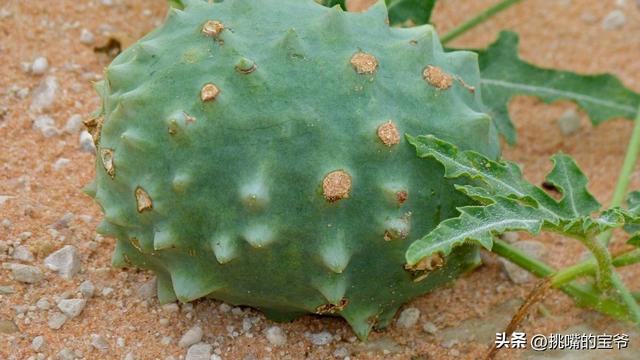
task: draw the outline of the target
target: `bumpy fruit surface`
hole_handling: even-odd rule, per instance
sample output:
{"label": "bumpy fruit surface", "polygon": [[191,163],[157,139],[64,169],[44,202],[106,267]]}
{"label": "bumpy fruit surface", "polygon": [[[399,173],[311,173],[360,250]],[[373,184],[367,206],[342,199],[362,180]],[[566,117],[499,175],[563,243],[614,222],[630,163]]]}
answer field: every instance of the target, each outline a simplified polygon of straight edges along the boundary
{"label": "bumpy fruit surface", "polygon": [[466,148],[496,157],[500,150],[492,121],[482,110],[478,88],[479,76],[475,54],[468,52],[444,52],[431,26],[393,29],[387,25],[387,11],[382,2],[363,13],[349,13],[315,4],[312,0],[229,0],[219,3],[188,1],[184,10],[172,9],[164,24],[118,56],[106,70],[106,80],[97,85],[104,104],[88,124],[97,144],[96,181],[89,190],[106,213],[98,231],[118,239],[112,264],[152,269],[158,276],[158,295],[161,302],[188,301],[207,296],[260,309],[271,319],[287,320],[306,313],[329,314],[344,317],[362,339],[375,327],[384,327],[403,303],[444,283],[479,263],[476,247],[462,247],[446,259],[429,259],[417,272],[405,269],[404,253],[410,243],[433,229],[440,221],[456,214],[455,207],[468,201],[456,193],[451,182],[443,179],[440,165],[417,157],[403,135],[432,134]]}

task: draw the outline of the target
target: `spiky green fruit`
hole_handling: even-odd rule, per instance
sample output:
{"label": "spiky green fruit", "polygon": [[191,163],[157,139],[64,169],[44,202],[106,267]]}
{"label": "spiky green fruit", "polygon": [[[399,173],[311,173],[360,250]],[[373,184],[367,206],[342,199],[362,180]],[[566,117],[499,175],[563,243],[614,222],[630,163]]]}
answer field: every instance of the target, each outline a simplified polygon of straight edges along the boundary
{"label": "spiky green fruit", "polygon": [[160,302],[189,301],[206,296],[263,310],[271,319],[286,320],[308,312],[344,316],[360,338],[365,338],[373,326],[385,327],[401,304],[451,279],[479,263],[476,247],[461,247],[446,259],[426,259],[416,268],[406,270],[404,256],[407,246],[456,213],[455,207],[466,202],[442,176],[441,165],[418,158],[402,134],[433,134],[466,149],[473,149],[494,157],[500,152],[495,129],[489,117],[482,112],[476,56],[469,52],[444,52],[431,26],[402,29],[389,28],[383,1],[364,13],[347,13],[337,8],[325,8],[310,0],[229,0],[219,3],[192,0],[181,10],[172,9],[164,24],[117,57],[106,71],[106,80],[98,85],[104,106],[89,124],[97,144],[95,197],[106,213],[98,231],[118,238],[112,264],[152,269],[158,276]]}

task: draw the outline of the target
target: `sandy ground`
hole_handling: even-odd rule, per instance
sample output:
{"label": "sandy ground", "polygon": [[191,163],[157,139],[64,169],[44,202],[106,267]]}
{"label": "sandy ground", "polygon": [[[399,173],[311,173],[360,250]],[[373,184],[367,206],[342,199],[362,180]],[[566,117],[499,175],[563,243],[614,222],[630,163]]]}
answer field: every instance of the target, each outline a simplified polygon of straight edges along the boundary
{"label": "sandy ground", "polygon": [[[104,44],[109,33],[131,42],[158,25],[167,9],[164,1],[115,0],[111,1],[34,1],[6,0],[0,3],[0,224],[0,262],[15,262],[8,253],[19,244],[26,246],[36,259],[25,262],[42,268],[44,280],[32,286],[12,280],[8,269],[0,269],[0,286],[6,286],[0,294],[0,359],[57,359],[63,349],[83,359],[131,359],[183,359],[187,350],[178,346],[179,338],[196,324],[204,330],[204,339],[222,359],[325,359],[329,358],[372,359],[479,359],[533,284],[516,285],[507,278],[499,263],[491,262],[451,285],[408,303],[422,313],[417,325],[407,330],[394,325],[385,331],[373,334],[368,344],[359,343],[343,320],[308,316],[287,324],[279,324],[287,338],[286,345],[271,345],[264,330],[274,325],[255,310],[241,308],[229,309],[210,299],[187,305],[162,307],[140,287],[152,277],[148,272],[112,269],[109,262],[115,241],[95,236],[95,227],[102,216],[97,205],[79,191],[93,176],[94,154],[80,150],[77,130],[46,137],[31,125],[41,115],[51,117],[59,130],[74,113],[84,118],[99,104],[90,82],[100,78],[109,56],[95,53],[92,46]],[[640,5],[634,0],[526,0],[456,41],[453,45],[483,47],[492,41],[500,29],[512,29],[521,34],[522,56],[536,64],[588,73],[609,72],[618,75],[628,87],[640,92]],[[566,102],[547,106],[532,98],[517,98],[509,106],[520,137],[517,147],[505,148],[505,156],[524,165],[526,177],[539,184],[551,165],[547,158],[558,150],[572,154],[591,180],[590,189],[601,202],[608,203],[620,167],[631,128],[629,120],[613,120],[594,129],[581,112],[582,127],[575,135],[563,136],[555,123],[559,116],[575,106]],[[568,298],[556,291],[543,301],[545,311],[535,312],[522,327],[528,334],[558,332],[629,332],[633,329],[574,306]],[[434,23],[441,34],[497,0],[442,0],[435,9]],[[89,279],[97,288],[81,314],[54,331],[47,323],[58,312],[55,305],[58,299],[79,297],[79,284]],[[43,257],[69,243],[79,249],[83,270],[68,281],[43,267]],[[547,247],[543,259],[557,267],[574,263],[584,251],[577,243],[554,236],[544,235],[537,238]],[[29,108],[38,84],[47,76],[55,76],[59,85],[53,104],[42,114]],[[587,354],[572,352],[542,355],[524,351],[502,351],[498,358],[589,358]],[[631,339],[632,350],[610,353],[591,353],[609,359],[631,359],[640,357],[640,339],[635,332]],[[602,20],[614,9],[626,14],[626,23],[616,30],[603,30]],[[31,74],[23,69],[38,56],[46,56],[50,65],[43,76]],[[640,267],[624,270],[624,278],[635,289],[640,289]],[[315,345],[311,340],[324,330],[331,334],[329,345]],[[88,45],[80,42],[82,28],[95,34],[95,43]],[[92,334],[98,335],[106,345],[101,351],[92,345]],[[44,343],[37,352],[31,346],[35,336],[43,336]],[[640,187],[640,172],[634,172],[632,187]],[[423,330],[424,323],[439,329],[434,335]],[[48,311],[42,299],[50,303]]]}

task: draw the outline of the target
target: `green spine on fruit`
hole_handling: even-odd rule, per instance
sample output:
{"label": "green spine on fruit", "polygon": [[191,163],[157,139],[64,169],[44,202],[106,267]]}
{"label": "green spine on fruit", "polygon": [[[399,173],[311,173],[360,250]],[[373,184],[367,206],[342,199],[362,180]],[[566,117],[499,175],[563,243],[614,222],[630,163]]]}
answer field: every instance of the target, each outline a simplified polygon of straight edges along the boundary
{"label": "green spine on fruit", "polygon": [[98,116],[89,124],[97,144],[96,184],[87,190],[104,209],[105,217],[98,230],[117,239],[113,265],[151,269],[158,274],[158,295],[161,302],[188,301],[207,296],[234,304],[256,307],[274,320],[289,320],[308,312],[345,317],[360,338],[366,338],[372,327],[385,327],[402,304],[448,281],[478,264],[478,248],[464,245],[443,261],[422,266],[420,276],[403,265],[406,248],[442,221],[457,214],[455,208],[467,202],[444,177],[441,165],[418,158],[403,134],[433,134],[466,149],[472,149],[496,158],[500,149],[492,119],[482,112],[476,54],[460,51],[445,53],[431,25],[402,29],[387,26],[387,11],[382,1],[365,13],[350,13],[316,4],[313,0],[229,0],[219,3],[186,0],[184,10],[171,9],[165,23],[119,55],[106,70],[106,79],[97,86],[103,101]]}

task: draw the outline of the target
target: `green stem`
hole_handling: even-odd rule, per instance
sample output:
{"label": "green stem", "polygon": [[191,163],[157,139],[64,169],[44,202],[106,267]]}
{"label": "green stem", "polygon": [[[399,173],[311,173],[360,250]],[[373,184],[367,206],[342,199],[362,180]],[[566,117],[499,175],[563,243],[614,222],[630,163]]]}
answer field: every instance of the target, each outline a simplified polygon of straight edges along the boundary
{"label": "green stem", "polygon": [[[603,299],[597,294],[583,287],[572,284],[558,285],[553,284],[553,287],[558,288],[565,293],[574,299],[578,305],[591,308],[604,314],[623,320],[628,320],[628,312],[625,307],[617,302],[610,299]],[[498,255],[529,271],[538,277],[544,277],[551,276],[557,271],[543,262],[532,258],[503,241],[495,238],[492,251]]]}
{"label": "green stem", "polygon": [[[579,277],[587,275],[595,275],[597,268],[597,264],[594,259],[590,259],[563,269],[555,274],[552,279],[552,286],[557,287],[568,283]],[[614,267],[622,267],[638,263],[640,263],[640,249],[635,249],[619,255],[612,259],[612,263]]]}
{"label": "green stem", "polygon": [[598,286],[603,292],[609,290],[613,285],[613,275],[615,271],[613,267],[610,254],[606,247],[599,241],[597,239],[595,235],[588,234],[581,238],[582,243],[590,250],[598,264],[596,280],[597,280]]}
{"label": "green stem", "polygon": [[505,10],[513,5],[523,0],[504,0],[499,3],[491,7],[480,13],[471,19],[458,26],[452,30],[441,37],[441,42],[445,44],[460,36],[469,30],[478,25],[484,22],[493,16],[500,12]]}
{"label": "green stem", "polygon": [[[640,149],[640,105],[635,119],[635,123],[622,166],[613,195],[610,208],[616,207],[620,207],[625,199],[633,170],[634,170]],[[606,245],[608,245],[612,235],[612,231],[610,230],[602,234],[601,241]]]}
{"label": "green stem", "polygon": [[618,294],[625,304],[633,320],[636,324],[640,326],[640,307],[630,291],[626,287],[620,278],[619,274],[614,271],[612,275],[613,286]]}

